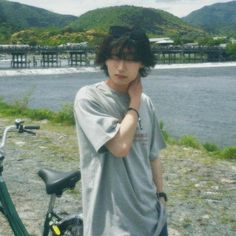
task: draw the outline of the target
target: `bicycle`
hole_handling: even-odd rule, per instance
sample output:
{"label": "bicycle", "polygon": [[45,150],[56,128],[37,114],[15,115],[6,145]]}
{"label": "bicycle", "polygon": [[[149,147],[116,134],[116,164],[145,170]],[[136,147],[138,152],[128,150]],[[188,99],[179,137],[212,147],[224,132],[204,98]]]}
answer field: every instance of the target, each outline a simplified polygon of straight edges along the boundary
{"label": "bicycle", "polygon": [[[83,223],[82,214],[74,214],[63,217],[56,213],[54,209],[55,203],[57,198],[61,197],[66,190],[70,189],[74,189],[76,184],[80,179],[81,175],[79,170],[75,171],[71,171],[65,172],[54,170],[47,168],[38,170],[38,174],[45,184],[46,189],[46,193],[50,196],[50,200],[44,222],[43,231],[42,235],[45,236],[51,235],[52,236],[68,235],[77,236],[83,236]],[[40,129],[40,126],[34,125],[27,126],[23,125],[24,121],[20,119],[16,119],[15,124],[5,127],[2,137],[0,145],[0,210],[3,214],[7,220],[15,236],[28,236],[30,235],[27,230],[22,221],[16,209],[3,177],[3,172],[4,168],[3,163],[6,157],[4,149],[7,139],[7,135],[9,131],[16,131],[19,133],[27,133],[35,135],[36,134],[34,130]]]}

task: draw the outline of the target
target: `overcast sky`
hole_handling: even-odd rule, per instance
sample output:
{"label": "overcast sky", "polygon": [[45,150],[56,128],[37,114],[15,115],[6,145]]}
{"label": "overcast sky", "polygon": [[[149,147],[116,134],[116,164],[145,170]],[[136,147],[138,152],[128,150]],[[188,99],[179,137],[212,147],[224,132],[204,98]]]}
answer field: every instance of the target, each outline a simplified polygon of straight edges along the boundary
{"label": "overcast sky", "polygon": [[78,16],[90,10],[109,6],[130,5],[146,7],[150,7],[164,10],[173,14],[179,17],[182,17],[187,15],[191,12],[200,8],[204,6],[222,2],[228,2],[233,0],[10,0],[13,2],[18,2],[33,6],[39,7],[58,13],[65,14],[69,14],[73,15]]}

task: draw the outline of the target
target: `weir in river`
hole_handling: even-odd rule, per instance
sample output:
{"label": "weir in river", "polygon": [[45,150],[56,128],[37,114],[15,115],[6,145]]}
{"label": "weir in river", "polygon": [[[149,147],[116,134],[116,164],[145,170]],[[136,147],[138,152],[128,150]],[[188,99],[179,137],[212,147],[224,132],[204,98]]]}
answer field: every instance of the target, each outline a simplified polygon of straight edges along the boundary
{"label": "weir in river", "polygon": [[[18,45],[0,45],[0,53],[1,57],[9,58],[9,64],[5,67],[12,68],[36,68],[63,67],[94,66],[94,62],[96,47],[83,46],[77,45],[49,46],[40,46]],[[192,63],[213,62],[222,62],[227,61],[227,57],[223,48],[214,46],[215,47],[195,46],[154,46],[153,50],[158,64]]]}

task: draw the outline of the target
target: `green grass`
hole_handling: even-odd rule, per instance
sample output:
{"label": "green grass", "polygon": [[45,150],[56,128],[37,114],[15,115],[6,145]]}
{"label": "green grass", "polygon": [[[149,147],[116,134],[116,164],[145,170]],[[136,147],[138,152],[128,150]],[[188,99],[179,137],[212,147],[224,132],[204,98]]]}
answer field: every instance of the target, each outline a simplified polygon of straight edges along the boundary
{"label": "green grass", "polygon": [[206,142],[208,143],[203,144],[204,149],[209,152],[215,152],[220,150],[220,149],[216,144],[210,143]]}
{"label": "green grass", "polygon": [[197,138],[194,137],[189,135],[184,135],[186,136],[181,137],[178,142],[179,142],[179,144],[184,146],[191,147],[195,149],[199,149],[201,148],[201,144],[200,143],[197,139]]}
{"label": "green grass", "polygon": [[235,159],[236,161],[236,147],[232,146],[227,146],[229,147],[226,147],[217,154],[221,155],[219,156],[225,159]]}
{"label": "green grass", "polygon": [[34,120],[42,120],[46,119],[53,122],[58,123],[72,125],[76,122],[74,122],[73,109],[73,105],[67,104],[64,105],[58,112],[54,112],[48,109],[34,109],[28,108],[29,99],[28,95],[11,103],[10,104],[5,102],[1,97],[0,100],[0,113],[1,115],[18,117],[25,117],[30,118]]}
{"label": "green grass", "polygon": [[210,155],[217,158],[221,158],[231,160],[236,160],[236,147],[234,146],[229,146],[222,149],[215,144],[207,142],[203,144],[195,137],[190,135],[185,135],[178,139],[176,139],[172,138],[170,134],[165,130],[163,121],[160,121],[160,128],[165,141],[169,144],[175,144],[180,145],[186,147],[190,147],[194,149],[204,150],[206,152]]}

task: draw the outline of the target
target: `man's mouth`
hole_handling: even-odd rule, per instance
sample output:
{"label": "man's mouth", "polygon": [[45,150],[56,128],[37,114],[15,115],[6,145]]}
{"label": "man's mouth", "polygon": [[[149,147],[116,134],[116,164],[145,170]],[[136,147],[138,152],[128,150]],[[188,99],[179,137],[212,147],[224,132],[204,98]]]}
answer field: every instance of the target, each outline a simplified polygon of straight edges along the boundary
{"label": "man's mouth", "polygon": [[123,79],[127,78],[127,76],[120,74],[115,74],[115,76],[119,79]]}

